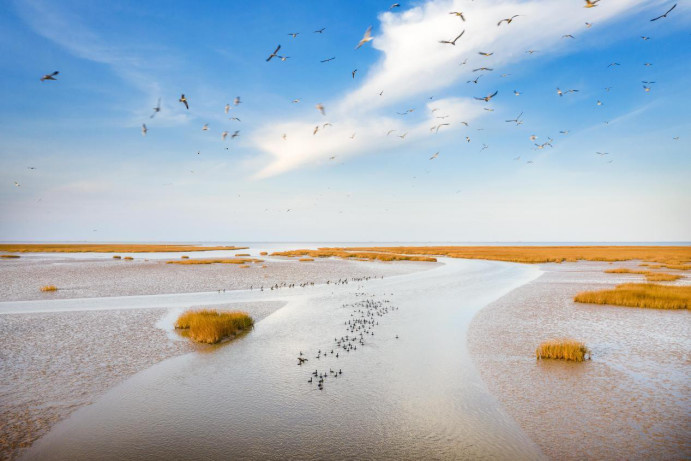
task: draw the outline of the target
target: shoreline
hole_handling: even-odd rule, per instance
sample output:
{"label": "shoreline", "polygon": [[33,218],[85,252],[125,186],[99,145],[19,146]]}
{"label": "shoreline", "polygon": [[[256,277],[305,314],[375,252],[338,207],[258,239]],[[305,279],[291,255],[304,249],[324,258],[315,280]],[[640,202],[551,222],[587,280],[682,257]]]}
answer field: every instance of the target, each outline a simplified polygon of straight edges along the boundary
{"label": "shoreline", "polygon": [[[619,283],[640,282],[641,276],[602,273],[612,266],[607,263],[582,262],[542,265],[543,274],[479,311],[471,322],[468,334],[468,344],[474,363],[489,390],[532,440],[552,459],[675,459],[691,457],[691,444],[688,439],[691,428],[688,411],[691,406],[691,375],[688,368],[691,358],[691,342],[688,338],[688,312],[574,303],[573,296],[580,291],[613,287]],[[592,351],[592,359],[582,364],[551,360],[536,361],[534,352],[539,342],[557,337],[570,337],[584,342]],[[617,266],[637,267],[638,262],[630,261]]]}

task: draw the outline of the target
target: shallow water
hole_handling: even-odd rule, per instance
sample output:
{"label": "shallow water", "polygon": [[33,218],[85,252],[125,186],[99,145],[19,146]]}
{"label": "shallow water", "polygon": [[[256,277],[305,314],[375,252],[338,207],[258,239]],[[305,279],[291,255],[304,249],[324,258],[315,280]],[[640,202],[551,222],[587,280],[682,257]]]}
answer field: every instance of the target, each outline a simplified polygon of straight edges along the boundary
{"label": "shallow water", "polygon": [[[228,300],[267,300],[279,295],[289,303],[257,324],[253,332],[209,354],[190,354],[160,363],[111,390],[93,405],[83,408],[58,425],[26,453],[29,459],[159,458],[214,459],[281,459],[290,458],[313,459],[453,459],[464,458],[541,459],[541,451],[528,439],[485,388],[472,363],[466,345],[466,328],[474,313],[493,300],[539,275],[535,267],[484,261],[444,260],[445,265],[414,274],[345,285],[313,287],[303,291],[227,293]],[[369,336],[350,353],[334,346],[334,339],[350,334],[345,323],[359,318],[364,307],[351,305],[366,299],[383,304],[377,314]],[[327,374],[323,390],[307,382],[315,368]],[[302,367],[296,364],[300,350],[310,360]],[[138,297],[140,305],[161,300]],[[316,358],[318,350],[327,351],[327,357]],[[343,370],[336,379],[329,370]]]}

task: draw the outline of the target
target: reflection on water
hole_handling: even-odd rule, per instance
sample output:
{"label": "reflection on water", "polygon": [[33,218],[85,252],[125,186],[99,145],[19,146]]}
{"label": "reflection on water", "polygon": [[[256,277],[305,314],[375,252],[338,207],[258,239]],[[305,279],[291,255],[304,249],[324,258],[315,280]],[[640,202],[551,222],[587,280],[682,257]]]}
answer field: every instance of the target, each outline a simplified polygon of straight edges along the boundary
{"label": "reflection on water", "polygon": [[[537,459],[543,455],[484,389],[466,349],[466,328],[474,313],[487,303],[540,274],[536,268],[495,262],[446,260],[446,265],[415,274],[338,286],[324,286],[289,296],[287,305],[258,323],[252,332],[212,354],[192,354],[168,360],[141,373],[105,394],[96,404],[79,410],[36,444],[28,454],[31,459],[157,458],[216,459],[335,459],[429,459],[470,458]],[[335,339],[351,333],[347,321],[357,319],[352,303],[367,300],[392,306],[386,315],[378,316],[374,334],[354,351],[330,355]],[[307,382],[314,371],[343,370],[339,378],[330,378],[323,390]],[[303,366],[296,365],[300,350],[309,361]],[[267,294],[253,292],[256,301]]]}

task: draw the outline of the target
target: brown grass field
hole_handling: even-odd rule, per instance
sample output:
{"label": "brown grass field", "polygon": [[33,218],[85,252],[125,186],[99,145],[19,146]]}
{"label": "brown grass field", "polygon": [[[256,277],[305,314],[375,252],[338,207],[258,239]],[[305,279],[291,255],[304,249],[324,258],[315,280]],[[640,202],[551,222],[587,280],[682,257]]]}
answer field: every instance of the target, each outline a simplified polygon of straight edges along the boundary
{"label": "brown grass field", "polygon": [[150,244],[0,244],[0,251],[24,253],[53,253],[57,252],[74,253],[88,252],[109,253],[114,253],[118,252],[122,253],[163,252],[188,252],[222,250],[235,250],[246,249],[249,247],[223,246],[218,246],[208,247],[192,245],[172,245]]}
{"label": "brown grass field", "polygon": [[626,268],[618,268],[616,269],[611,269],[603,271],[606,273],[623,273],[638,274],[645,275],[647,281],[675,281],[683,277],[683,275],[648,271],[639,271],[633,270]]}
{"label": "brown grass field", "polygon": [[351,251],[343,249],[337,249],[321,248],[317,250],[298,250],[278,252],[272,253],[272,256],[284,256],[295,257],[299,256],[315,258],[336,257],[347,259],[353,258],[367,260],[394,261],[414,261],[437,262],[436,258],[424,256],[414,256],[388,253]]}
{"label": "brown grass field", "polygon": [[554,359],[581,362],[590,357],[590,352],[584,343],[571,339],[556,339],[543,342],[536,348],[536,355],[537,359]]}
{"label": "brown grass field", "polygon": [[194,265],[205,264],[238,264],[240,265],[252,262],[263,262],[262,260],[250,258],[239,258],[235,259],[186,259],[165,261],[168,264]]}
{"label": "brown grass field", "polygon": [[0,258],[9,259],[13,259],[20,258],[20,255],[8,254],[2,254],[1,253]]}
{"label": "brown grass field", "polygon": [[45,292],[51,292],[58,291],[58,290],[57,286],[53,285],[45,285],[47,286],[42,286],[40,289],[40,291]]}
{"label": "brown grass field", "polygon": [[630,307],[663,309],[688,309],[691,302],[691,286],[675,286],[646,283],[630,283],[618,285],[613,289],[583,292],[576,295],[573,301],[581,303],[604,304]]}
{"label": "brown grass field", "polygon": [[431,247],[365,247],[343,248],[322,248],[318,251],[337,251],[353,253],[362,251],[401,255],[421,255],[444,256],[469,259],[481,259],[525,263],[573,262],[581,260],[596,261],[614,261],[637,260],[659,263],[670,269],[687,270],[691,269],[691,265],[687,264],[691,261],[691,246],[445,246]]}
{"label": "brown grass field", "polygon": [[237,311],[233,312],[226,312],[208,309],[201,310],[189,310],[180,315],[175,324],[176,329],[186,330],[186,335],[193,340],[201,343],[214,344],[233,336],[252,327],[254,323],[253,319],[246,313]]}

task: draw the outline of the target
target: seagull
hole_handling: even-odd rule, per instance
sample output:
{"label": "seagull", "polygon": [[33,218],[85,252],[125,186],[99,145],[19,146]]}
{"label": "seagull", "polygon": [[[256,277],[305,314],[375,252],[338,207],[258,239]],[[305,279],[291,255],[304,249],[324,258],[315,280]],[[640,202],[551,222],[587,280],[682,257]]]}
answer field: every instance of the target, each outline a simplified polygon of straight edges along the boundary
{"label": "seagull", "polygon": [[482,144],[482,146],[480,152],[481,152],[489,147],[490,146],[485,145],[487,144]]}
{"label": "seagull", "polygon": [[335,58],[336,57],[333,57],[319,61],[322,63],[328,62],[334,60]]}
{"label": "seagull", "polygon": [[602,106],[603,104],[599,99],[596,104],[599,106]]}
{"label": "seagull", "polygon": [[471,141],[471,140],[467,135],[466,138],[465,137],[467,143],[470,143]]}
{"label": "seagull", "polygon": [[328,159],[331,160],[335,160],[336,156],[332,156]]}
{"label": "seagull", "polygon": [[569,38],[574,39],[576,38],[572,35],[570,34],[566,34],[561,37],[563,38]]}
{"label": "seagull", "polygon": [[229,119],[229,120],[234,121],[235,121],[242,122],[240,121],[242,120],[237,117],[232,117],[230,118]]}
{"label": "seagull", "polygon": [[465,18],[463,14],[463,12],[451,12],[448,14],[454,15],[461,18],[463,22],[464,21],[465,23]]}
{"label": "seagull", "polygon": [[610,63],[607,67],[620,66],[620,63],[615,62],[611,62],[613,63]]}
{"label": "seagull", "polygon": [[291,38],[296,38],[299,34],[300,33],[289,33],[287,34],[293,37]]}
{"label": "seagull", "polygon": [[184,94],[181,94],[181,96],[179,100],[179,102],[183,103],[185,105],[186,109],[190,109],[189,108],[188,102]]}
{"label": "seagull", "polygon": [[370,41],[373,39],[371,35],[372,27],[373,26],[369,26],[365,32],[362,38],[359,42],[355,49],[359,49],[361,46]]}
{"label": "seagull", "polygon": [[596,154],[602,156],[610,154],[607,152],[596,152]]}
{"label": "seagull", "polygon": [[240,98],[238,95],[234,100],[234,105],[236,106],[240,104],[241,102]]}
{"label": "seagull", "polygon": [[280,58],[282,62],[284,62],[291,57],[287,56],[276,56]]}
{"label": "seagull", "polygon": [[352,75],[353,80],[355,77],[356,72],[357,74],[357,69],[354,69],[351,73]]}
{"label": "seagull", "polygon": [[559,134],[562,134],[567,135],[569,132],[569,130],[563,130],[559,132],[561,133]]}
{"label": "seagull", "polygon": [[204,124],[202,128],[202,131],[208,131],[208,124]]}
{"label": "seagull", "polygon": [[350,139],[354,139],[354,138],[356,135],[355,131],[350,137]]}
{"label": "seagull", "polygon": [[274,57],[278,56],[277,54],[281,47],[280,43],[276,48],[270,55],[266,60],[267,62],[271,60]]}
{"label": "seagull", "polygon": [[293,103],[299,103],[301,100],[301,98],[298,98],[291,101]]}
{"label": "seagull", "polygon": [[402,139],[404,139],[407,134],[407,132],[406,132],[402,135],[397,136]]}
{"label": "seagull", "polygon": [[50,74],[47,74],[40,78],[40,81],[53,80],[58,80],[55,78],[54,77],[59,74],[59,71],[55,71]]}
{"label": "seagull", "polygon": [[479,67],[481,68],[473,69],[473,72],[482,71],[493,71],[493,69],[491,68],[483,67]]}
{"label": "seagull", "polygon": [[530,140],[533,141],[534,141],[538,138],[537,136],[533,134],[533,135],[530,136]]}
{"label": "seagull", "polygon": [[461,37],[462,37],[465,32],[465,30],[463,30],[459,35],[452,40],[443,40],[439,41],[439,43],[446,44],[450,44],[455,46],[457,40]]}
{"label": "seagull", "polygon": [[315,127],[313,131],[313,135],[315,135],[318,131],[319,129],[319,125],[315,126]]}
{"label": "seagull", "polygon": [[651,22],[662,18],[666,18],[669,13],[673,10],[674,10],[677,5],[676,2],[671,8],[664,13],[664,14],[650,20]]}
{"label": "seagull", "polygon": [[467,127],[469,126],[468,122],[463,121],[459,122]]}
{"label": "seagull", "polygon": [[643,85],[644,90],[645,92],[649,92],[650,91],[650,87],[649,87],[645,85]]}
{"label": "seagull", "polygon": [[284,140],[287,140],[287,134],[284,133],[282,136],[283,141]]}
{"label": "seagull", "polygon": [[226,104],[225,107],[225,113],[228,114],[230,109],[230,104]]}
{"label": "seagull", "polygon": [[224,140],[225,142],[227,135],[228,137],[229,132],[227,131],[223,131],[222,134],[222,140]]}
{"label": "seagull", "polygon": [[517,96],[519,96],[521,93],[516,90],[513,90],[513,93]]}
{"label": "seagull", "polygon": [[647,67],[653,66],[652,65],[652,63],[644,63],[643,65]]}
{"label": "seagull", "polygon": [[498,26],[499,26],[504,22],[506,22],[508,26],[514,19],[515,18],[519,16],[520,15],[515,15],[510,18],[503,19],[498,22],[497,25]]}
{"label": "seagull", "polygon": [[433,160],[437,158],[439,154],[439,152],[435,152],[437,153],[433,154],[433,156],[431,156],[429,160]]}
{"label": "seagull", "polygon": [[585,0],[586,5],[584,5],[584,8],[589,8],[596,7],[598,2],[601,0]]}
{"label": "seagull", "polygon": [[27,169],[32,170],[36,170],[36,167],[30,166],[31,167],[27,167]]}
{"label": "seagull", "polygon": [[531,55],[539,51],[537,50],[527,50],[526,53],[531,54]]}
{"label": "seagull", "polygon": [[387,133],[387,137],[388,136],[393,132],[397,131],[396,129],[392,129],[391,131],[390,129]]}
{"label": "seagull", "polygon": [[322,126],[322,129],[324,129],[328,126],[333,126],[333,124],[329,122],[326,122],[328,123],[324,123]]}
{"label": "seagull", "polygon": [[592,23],[586,22],[585,24],[588,29],[592,27],[593,24]]}
{"label": "seagull", "polygon": [[522,112],[514,119],[506,120],[506,122],[515,122],[517,125],[522,124],[522,120],[521,122],[520,119],[523,114],[523,112]]}
{"label": "seagull", "polygon": [[475,97],[474,99],[478,100],[482,100],[486,102],[489,102],[493,97],[497,95],[498,91],[498,90],[491,94],[490,94],[484,97]]}
{"label": "seagull", "polygon": [[396,3],[392,4],[389,8],[389,10],[393,10],[391,9],[402,6],[399,4],[401,3]]}
{"label": "seagull", "polygon": [[650,40],[650,37],[645,36],[641,36],[641,39],[645,41]]}
{"label": "seagull", "polygon": [[231,135],[231,139],[233,139],[239,136],[239,132],[241,131],[237,130]]}
{"label": "seagull", "polygon": [[444,126],[448,126],[451,124],[447,123],[441,123],[443,124],[438,124],[435,128],[435,134],[439,132],[440,127]]}
{"label": "seagull", "polygon": [[14,181],[14,185],[17,187],[21,187],[21,184],[16,181]]}
{"label": "seagull", "polygon": [[146,136],[148,130],[145,124],[142,124],[141,133],[142,131],[142,136]]}
{"label": "seagull", "polygon": [[320,111],[322,115],[325,115],[325,111],[324,106],[320,103],[319,103],[315,105],[315,108]]}
{"label": "seagull", "polygon": [[161,109],[160,104],[161,100],[159,97],[156,107],[153,108],[154,113],[150,116],[151,120]]}
{"label": "seagull", "polygon": [[314,31],[314,33],[321,33],[319,34],[323,33],[324,29],[325,31],[325,26],[324,28],[317,30]]}
{"label": "seagull", "polygon": [[503,78],[507,77],[511,75],[510,73],[503,73],[505,74],[501,74],[500,77]]}
{"label": "seagull", "polygon": [[490,56],[494,54],[493,52],[488,53],[486,52],[479,52],[477,53],[483,56]]}
{"label": "seagull", "polygon": [[467,81],[467,83],[472,83],[477,84],[479,79],[482,75],[483,74],[479,75],[476,79]]}

